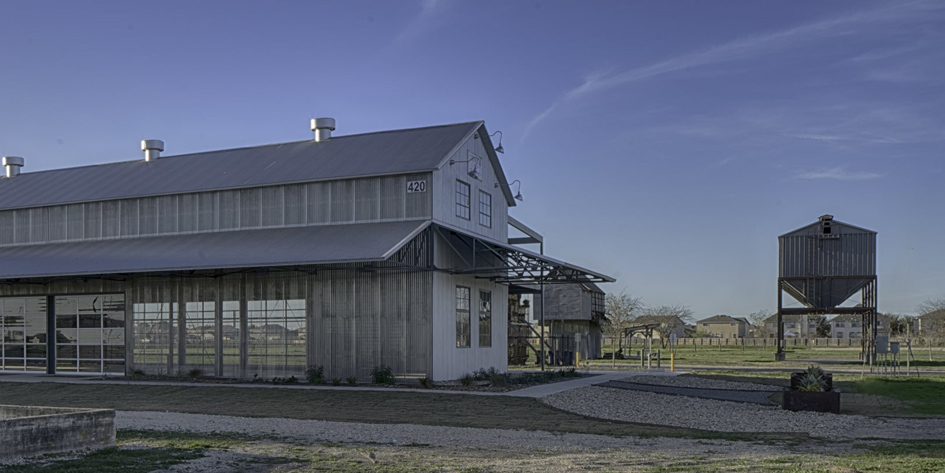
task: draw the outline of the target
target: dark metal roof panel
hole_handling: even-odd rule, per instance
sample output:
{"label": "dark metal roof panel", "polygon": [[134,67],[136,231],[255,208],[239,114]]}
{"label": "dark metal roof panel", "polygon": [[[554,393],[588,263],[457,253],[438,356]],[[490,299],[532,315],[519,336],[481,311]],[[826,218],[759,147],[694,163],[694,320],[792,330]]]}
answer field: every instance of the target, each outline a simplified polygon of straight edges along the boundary
{"label": "dark metal roof panel", "polygon": [[482,121],[458,124],[334,137],[321,143],[312,140],[165,157],[149,162],[140,160],[20,174],[12,179],[0,178],[0,210],[61,204],[280,184],[433,170],[461,140],[480,126]]}
{"label": "dark metal roof panel", "polygon": [[302,265],[385,260],[430,224],[429,220],[398,222],[304,227],[237,231],[49,244],[0,248],[0,279],[28,278],[212,269]]}

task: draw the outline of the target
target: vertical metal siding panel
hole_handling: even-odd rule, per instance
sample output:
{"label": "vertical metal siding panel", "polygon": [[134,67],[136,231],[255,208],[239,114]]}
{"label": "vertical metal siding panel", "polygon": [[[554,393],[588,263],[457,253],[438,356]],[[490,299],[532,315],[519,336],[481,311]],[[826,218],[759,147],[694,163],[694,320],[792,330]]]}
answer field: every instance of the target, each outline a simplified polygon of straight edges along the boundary
{"label": "vertical metal siding panel", "polygon": [[357,302],[357,309],[355,315],[355,349],[357,353],[356,360],[356,376],[360,379],[368,379],[373,368],[381,364],[388,364],[379,358],[378,341],[378,325],[380,321],[375,296],[377,292],[376,273],[357,272],[355,294]]}
{"label": "vertical metal siding panel", "polygon": [[0,214],[0,244],[7,245],[14,244],[16,241],[15,234],[16,234],[15,230],[16,220],[14,211],[2,211]]}
{"label": "vertical metal siding panel", "polygon": [[307,185],[307,205],[308,225],[321,224],[325,224],[331,222],[331,191],[330,184],[326,182],[321,182],[317,183],[312,183]]}
{"label": "vertical metal siding panel", "polygon": [[285,221],[286,205],[283,186],[264,187],[261,191],[262,195],[262,227],[272,227],[283,226]]}
{"label": "vertical metal siding panel", "polygon": [[340,181],[334,181],[330,182],[331,196],[331,223],[345,223],[354,221],[354,180],[342,180]]}
{"label": "vertical metal siding panel", "polygon": [[365,178],[352,181],[354,185],[355,211],[354,220],[360,222],[371,221],[375,221],[379,219],[380,198],[379,179],[375,178]]}
{"label": "vertical metal siding panel", "polygon": [[[405,194],[405,219],[412,219],[431,218],[433,215],[433,206],[434,184],[433,174],[429,173],[418,173],[414,174],[406,174],[404,186],[402,190]],[[406,181],[426,181],[427,192],[406,194]],[[449,198],[452,199],[452,193]]]}
{"label": "vertical metal siding panel", "polygon": [[284,187],[284,205],[285,209],[284,216],[284,224],[288,226],[305,224],[306,220],[305,197],[305,187],[301,185],[290,185]]}
{"label": "vertical metal siding panel", "polygon": [[178,195],[171,195],[169,196],[163,196],[158,198],[158,233],[165,234],[178,233],[178,223],[179,219],[178,212]]}
{"label": "vertical metal siding panel", "polygon": [[112,238],[120,236],[121,220],[120,201],[108,201],[102,203],[102,238]]}
{"label": "vertical metal siding panel", "polygon": [[314,315],[313,342],[314,346],[310,348],[314,353],[314,363],[321,366],[326,370],[325,374],[330,375],[332,364],[332,344],[331,309],[331,293],[330,280],[327,275],[328,271],[319,271],[314,276],[314,303],[316,310]]}
{"label": "vertical metal siding panel", "polygon": [[240,191],[239,200],[240,214],[239,228],[255,228],[261,226],[261,189],[244,189]]}
{"label": "vertical metal siding panel", "polygon": [[138,235],[153,235],[157,233],[158,223],[158,198],[143,198],[141,199],[135,199],[138,201],[139,217],[139,224]]}
{"label": "vertical metal siding panel", "polygon": [[84,206],[81,204],[74,204],[65,206],[66,212],[66,239],[72,241],[77,240],[81,240],[85,237],[84,232]]}
{"label": "vertical metal siding panel", "polygon": [[197,231],[198,201],[198,194],[181,194],[178,200],[178,212],[177,233],[189,233]]}
{"label": "vertical metal siding panel", "polygon": [[[197,195],[197,230],[201,232],[211,232],[222,227],[220,222],[224,220],[220,206],[221,198],[218,192],[206,192]],[[235,203],[228,206],[228,213],[226,216],[228,222],[232,222]],[[236,223],[230,223],[231,226]]]}
{"label": "vertical metal siding panel", "polygon": [[218,211],[219,219],[219,230],[236,229],[240,227],[240,195],[239,191],[222,191],[218,193],[219,197],[219,207]]}
{"label": "vertical metal siding panel", "polygon": [[30,210],[30,243],[45,243],[47,240],[47,218],[48,208],[35,208]]}
{"label": "vertical metal siding panel", "polygon": [[[30,243],[30,233],[31,229],[30,216],[30,209],[23,209],[14,211],[14,242],[18,244],[23,244]],[[0,227],[4,224],[0,223]]]}
{"label": "vertical metal siding panel", "polygon": [[53,242],[64,241],[66,238],[66,213],[63,206],[54,206],[49,208],[48,217],[48,241]]}
{"label": "vertical metal siding panel", "polygon": [[84,230],[86,239],[100,239],[102,236],[102,203],[98,202],[85,204],[85,219]]}
{"label": "vertical metal siding panel", "polygon": [[[406,179],[404,175],[398,176],[388,176],[380,178],[380,200],[379,217],[381,221],[403,220],[405,215]],[[427,181],[426,193],[432,193],[431,183]]]}
{"label": "vertical metal siding panel", "polygon": [[138,223],[139,213],[138,200],[134,199],[126,199],[120,201],[120,234],[122,237],[137,236],[139,233],[139,228]]}

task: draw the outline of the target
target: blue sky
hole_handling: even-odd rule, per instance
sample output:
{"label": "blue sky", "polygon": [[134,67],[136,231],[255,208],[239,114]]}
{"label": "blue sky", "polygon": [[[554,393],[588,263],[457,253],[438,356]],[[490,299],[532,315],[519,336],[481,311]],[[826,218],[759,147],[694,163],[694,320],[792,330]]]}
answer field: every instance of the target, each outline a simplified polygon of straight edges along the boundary
{"label": "blue sky", "polygon": [[608,290],[624,289],[653,305],[686,304],[700,317],[721,313],[744,315],[759,309],[773,310],[776,302],[777,236],[830,213],[839,220],[878,231],[880,310],[908,314],[923,300],[945,295],[945,2],[896,2],[563,2],[530,1],[234,2],[9,2],[0,4],[0,154],[27,157],[27,171],[139,158],[141,138],[163,138],[170,154],[308,139],[311,116],[333,116],[338,122],[337,135],[484,119],[490,129],[503,131],[503,164],[510,179],[521,179],[524,201],[510,213],[546,235],[546,253],[618,277]]}

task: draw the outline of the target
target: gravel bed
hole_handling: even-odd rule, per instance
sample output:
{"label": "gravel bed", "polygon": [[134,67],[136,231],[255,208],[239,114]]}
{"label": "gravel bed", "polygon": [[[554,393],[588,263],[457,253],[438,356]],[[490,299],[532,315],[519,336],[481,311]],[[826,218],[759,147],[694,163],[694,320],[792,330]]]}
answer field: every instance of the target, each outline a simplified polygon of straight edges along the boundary
{"label": "gravel bed", "polygon": [[552,407],[592,417],[630,422],[673,426],[720,432],[761,432],[806,433],[814,437],[833,439],[868,438],[907,439],[945,439],[945,419],[880,419],[854,415],[840,415],[824,413],[785,411],[778,407],[731,402],[593,386],[571,390],[544,397],[540,400]]}
{"label": "gravel bed", "polygon": [[780,391],[785,388],[778,386],[761,384],[729,381],[712,379],[694,376],[673,376],[675,377],[642,375],[623,379],[619,381],[630,383],[688,388],[705,389],[738,390],[745,391]]}
{"label": "gravel bed", "polygon": [[720,440],[660,438],[614,437],[588,434],[558,433],[539,431],[468,428],[403,424],[371,424],[273,418],[254,418],[162,412],[117,411],[115,421],[117,429],[180,431],[200,433],[234,433],[257,437],[269,437],[305,443],[374,444],[401,446],[428,445],[434,447],[543,449],[575,451],[622,449],[649,451],[667,449],[692,453],[704,453],[722,448],[739,452],[758,451],[773,453],[780,452],[782,447],[752,442],[735,442]]}

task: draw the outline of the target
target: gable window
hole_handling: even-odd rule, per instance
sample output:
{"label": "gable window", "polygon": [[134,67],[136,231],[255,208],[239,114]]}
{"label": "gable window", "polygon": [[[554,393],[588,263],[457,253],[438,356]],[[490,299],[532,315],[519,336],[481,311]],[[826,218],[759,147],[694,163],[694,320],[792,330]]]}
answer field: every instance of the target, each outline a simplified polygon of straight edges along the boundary
{"label": "gable window", "polygon": [[456,216],[470,221],[470,185],[460,180],[456,180]]}
{"label": "gable window", "polygon": [[470,288],[461,286],[456,286],[456,344],[457,348],[465,348],[470,347],[471,338],[470,323]]}
{"label": "gable window", "polygon": [[479,224],[491,228],[492,226],[492,195],[486,192],[481,190],[479,192]]}
{"label": "gable window", "polygon": [[492,347],[492,318],[491,291],[481,291],[479,293],[480,310],[479,311],[479,347]]}

